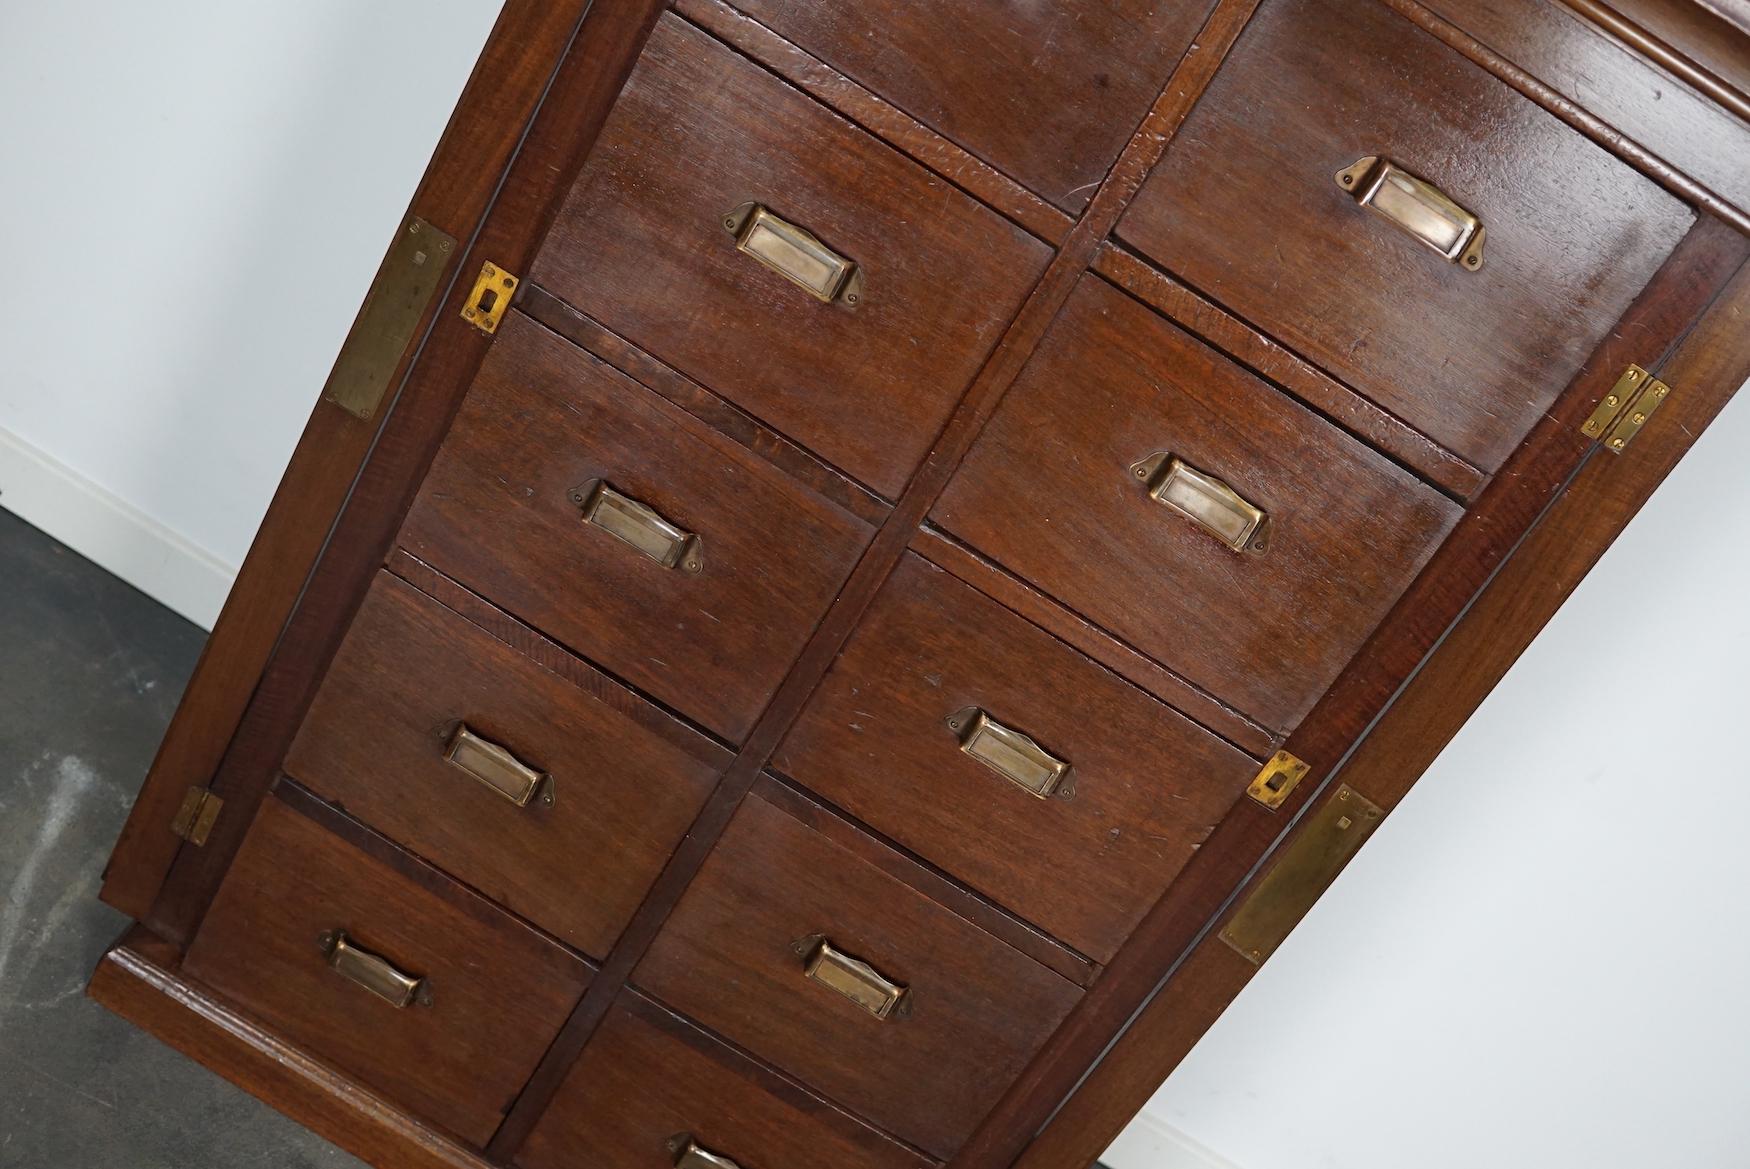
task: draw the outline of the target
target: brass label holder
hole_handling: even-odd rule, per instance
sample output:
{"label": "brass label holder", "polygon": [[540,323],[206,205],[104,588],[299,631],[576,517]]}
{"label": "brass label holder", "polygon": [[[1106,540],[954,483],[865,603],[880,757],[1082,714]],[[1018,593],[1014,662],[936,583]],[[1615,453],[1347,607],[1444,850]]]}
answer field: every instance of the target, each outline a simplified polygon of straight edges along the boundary
{"label": "brass label holder", "polygon": [[1054,756],[1027,735],[998,723],[979,707],[969,707],[953,714],[946,721],[948,728],[958,736],[961,751],[1036,798],[1069,798],[1074,792],[1069,763]]}
{"label": "brass label holder", "polygon": [[1358,204],[1375,212],[1467,272],[1481,269],[1486,231],[1480,220],[1433,184],[1406,171],[1391,160],[1376,156],[1366,156],[1335,174],[1335,184],[1355,198]]}
{"label": "brass label holder", "polygon": [[428,980],[402,972],[384,958],[360,947],[342,929],[322,933],[317,940],[330,968],[343,977],[381,998],[397,1009],[431,1005],[431,993]]}
{"label": "brass label holder", "polygon": [[570,491],[570,499],[581,508],[584,522],[598,528],[622,541],[665,568],[677,569],[690,575],[703,573],[702,540],[698,535],[681,528],[666,519],[652,507],[615,489],[604,480],[592,480]]}
{"label": "brass label holder", "polygon": [[902,1005],[908,1000],[908,987],[886,977],[869,964],[838,949],[824,936],[811,936],[797,946],[805,955],[804,974],[810,979],[838,993],[880,1020],[903,1017]]}
{"label": "brass label holder", "polygon": [[445,752],[445,760],[490,790],[518,807],[525,807],[538,798],[540,805],[551,806],[555,801],[552,780],[548,774],[521,761],[507,748],[479,735],[464,724],[458,725]]}
{"label": "brass label holder", "polygon": [[1221,940],[1255,965],[1268,958],[1317,901],[1382,819],[1385,811],[1344,784],[1327,801],[1310,814],[1280,852],[1273,867],[1255,882],[1219,936]]}
{"label": "brass label holder", "polygon": [[1268,544],[1268,514],[1244,498],[1224,481],[1192,466],[1181,459],[1166,452],[1158,452],[1132,465],[1129,470],[1135,478],[1145,484],[1150,498],[1183,516],[1236,552],[1263,552]]}
{"label": "brass label holder", "polygon": [[824,303],[837,303],[853,311],[864,298],[862,267],[828,247],[810,232],[781,218],[759,203],[746,202],[725,213],[721,224],[735,238],[737,250],[753,258]]}
{"label": "brass label holder", "polygon": [[741,1169],[736,1162],[727,1157],[704,1148],[689,1136],[670,1142],[678,1148],[675,1160],[676,1169]]}
{"label": "brass label holder", "polygon": [[1631,363],[1580,429],[1584,435],[1598,441],[1613,454],[1621,453],[1669,396],[1672,388],[1637,365]]}
{"label": "brass label holder", "polygon": [[455,251],[456,240],[417,215],[405,222],[383,262],[325,386],[322,397],[363,421],[371,418],[382,403],[395,372],[442,283],[442,278]]}

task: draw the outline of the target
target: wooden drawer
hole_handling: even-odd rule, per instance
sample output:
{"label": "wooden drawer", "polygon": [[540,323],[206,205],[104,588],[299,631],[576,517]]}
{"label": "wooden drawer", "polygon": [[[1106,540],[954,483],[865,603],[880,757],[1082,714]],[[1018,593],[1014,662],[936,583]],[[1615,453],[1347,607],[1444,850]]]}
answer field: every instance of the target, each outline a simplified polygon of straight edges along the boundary
{"label": "wooden drawer", "polygon": [[[622,335],[730,399],[889,497],[897,495],[1047,261],[1050,250],[901,155],[671,15],[659,23],[535,265],[532,279]],[[862,281],[859,304],[825,303],[739,248],[724,222],[735,208],[758,203],[856,265]]]}
{"label": "wooden drawer", "polygon": [[[1267,0],[1120,224],[1124,239],[1460,456],[1488,471],[1498,468],[1622,314],[1692,223],[1692,213],[1660,188],[1384,6],[1340,0]],[[1337,175],[1366,156],[1379,156],[1434,186],[1480,220],[1485,234],[1480,268],[1449,260],[1343,189]]]}
{"label": "wooden drawer", "polygon": [[[219,991],[287,1039],[331,1063],[391,1100],[480,1147],[487,1141],[580,996],[590,976],[585,964],[524,925],[407,857],[398,867],[365,854],[282,802],[269,797],[186,955],[187,974]],[[342,973],[324,950],[333,932],[342,931],[362,964],[386,962],[402,973],[423,979],[426,1002],[399,1007]]]}
{"label": "wooden drawer", "polygon": [[[731,740],[745,735],[872,535],[870,527],[613,369],[518,314],[504,324],[410,513],[399,539],[409,552],[504,607],[611,672]],[[605,525],[637,524],[633,539],[650,539],[657,521],[696,535],[678,564],[667,565]],[[593,483],[603,483],[635,503],[585,523]],[[639,503],[657,512],[657,520],[632,518]]]}
{"label": "wooden drawer", "polygon": [[[871,855],[889,851],[865,837],[855,849],[806,822],[828,814],[791,795],[782,807],[758,793],[746,801],[632,977],[635,984],[858,1114],[937,1157],[950,1157],[1079,998],[1079,987],[919,893]],[[822,940],[906,990],[894,1012],[884,1018],[804,972]]]}
{"label": "wooden drawer", "polygon": [[[778,768],[941,868],[1098,961],[1108,961],[1258,770],[1255,761],[935,566],[908,554],[779,751]],[[1048,756],[1070,766],[1048,798],[1035,794],[1036,785],[1055,768],[1025,746],[1021,767],[1004,754],[1005,729],[1026,735]],[[974,728],[972,709],[991,720]]]}
{"label": "wooden drawer", "polygon": [[[1290,730],[1325,690],[1456,522],[1460,507],[1097,277],[1088,276],[1077,290],[943,496],[934,515],[949,530],[1150,656],[1273,729]],[[1163,452],[1216,479],[1267,514],[1262,547],[1239,552],[1150,495],[1153,475],[1140,480],[1133,466]]]}
{"label": "wooden drawer", "polygon": [[673,1169],[689,1144],[749,1169],[924,1169],[936,1163],[881,1134],[636,993],[624,991],[576,1063],[515,1161],[526,1169],[570,1169],[592,1165],[606,1169]]}
{"label": "wooden drawer", "polygon": [[903,0],[734,0],[737,7],[881,95],[974,154],[1069,212],[1082,209],[1145,115],[1213,5],[1212,0],[1069,0],[1052,4],[914,3]]}
{"label": "wooden drawer", "polygon": [[[381,573],[351,627],[291,750],[285,769],[306,786],[495,900],[593,957],[605,957],[710,791],[730,752],[672,716],[636,698],[548,645],[518,642],[544,659],[536,661],[397,578]],[[508,768],[494,747],[514,757]]]}

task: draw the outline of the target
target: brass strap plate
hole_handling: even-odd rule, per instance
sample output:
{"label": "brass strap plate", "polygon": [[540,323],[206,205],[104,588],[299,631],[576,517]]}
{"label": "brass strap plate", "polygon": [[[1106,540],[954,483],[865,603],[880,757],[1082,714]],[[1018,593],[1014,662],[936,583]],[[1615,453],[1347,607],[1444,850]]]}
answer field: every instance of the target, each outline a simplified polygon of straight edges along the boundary
{"label": "brass strap plate", "polygon": [[1131,473],[1147,485],[1149,495],[1158,502],[1183,515],[1235,551],[1263,551],[1266,546],[1267,513],[1241,496],[1222,480],[1197,469],[1164,451],[1131,465]]}
{"label": "brass strap plate", "polygon": [[1219,936],[1222,940],[1256,965],[1269,957],[1317,901],[1384,816],[1383,810],[1344,784],[1329,799],[1310,814],[1282,850],[1272,868],[1253,884],[1248,894]]}
{"label": "brass strap plate", "polygon": [[372,418],[390,387],[390,382],[442,282],[442,278],[455,249],[455,239],[416,215],[403,225],[382,264],[324,388],[323,398],[362,420]]}
{"label": "brass strap plate", "polygon": [[723,215],[723,226],[735,237],[737,248],[825,303],[839,302],[853,309],[862,302],[863,286],[861,267],[830,249],[809,232],[777,216],[760,204],[750,202],[742,204]]}
{"label": "brass strap plate", "polygon": [[1370,208],[1464,270],[1475,271],[1481,268],[1486,231],[1479,219],[1431,183],[1378,156],[1367,156],[1335,174],[1336,185],[1353,195],[1361,206]]}
{"label": "brass strap plate", "polygon": [[834,948],[830,941],[822,939],[813,949],[806,961],[805,972],[807,977],[837,992],[866,1010],[877,1019],[889,1019],[908,992],[906,987],[886,978],[871,966]]}
{"label": "brass strap plate", "polygon": [[686,1142],[676,1160],[676,1169],[741,1169],[736,1162],[724,1156],[707,1150],[689,1138]]}
{"label": "brass strap plate", "polygon": [[177,836],[198,847],[205,844],[225,802],[205,787],[194,786],[189,788],[171,824],[171,831]]}
{"label": "brass strap plate", "polygon": [[1631,364],[1620,377],[1581,428],[1583,434],[1599,441],[1612,453],[1620,454],[1669,396],[1671,388],[1638,365]]}
{"label": "brass strap plate", "polygon": [[1071,766],[1054,756],[1028,736],[998,723],[980,708],[970,707],[949,716],[947,726],[957,734],[963,752],[1035,797],[1044,799],[1056,794],[1066,796],[1071,794],[1065,782]]}
{"label": "brass strap plate", "polygon": [[319,940],[331,969],[400,1009],[413,1005],[430,1006],[430,991],[426,979],[401,972],[385,959],[355,945],[342,930],[323,933]]}
{"label": "brass strap plate", "polygon": [[651,507],[616,490],[601,480],[594,480],[572,491],[570,496],[582,509],[584,521],[603,530],[630,545],[665,568],[677,568],[695,576],[703,570],[701,538],[669,522]]}
{"label": "brass strap plate", "polygon": [[1248,788],[1248,796],[1269,809],[1279,808],[1310,770],[1310,765],[1288,751],[1278,751],[1263,767]]}
{"label": "brass strap plate", "polygon": [[445,753],[446,760],[491,790],[519,807],[527,806],[539,791],[544,804],[553,804],[550,778],[547,774],[522,762],[506,748],[478,735],[462,723],[457,728]]}
{"label": "brass strap plate", "polygon": [[461,314],[464,319],[485,333],[494,334],[511,304],[520,282],[519,278],[488,261],[482,267]]}

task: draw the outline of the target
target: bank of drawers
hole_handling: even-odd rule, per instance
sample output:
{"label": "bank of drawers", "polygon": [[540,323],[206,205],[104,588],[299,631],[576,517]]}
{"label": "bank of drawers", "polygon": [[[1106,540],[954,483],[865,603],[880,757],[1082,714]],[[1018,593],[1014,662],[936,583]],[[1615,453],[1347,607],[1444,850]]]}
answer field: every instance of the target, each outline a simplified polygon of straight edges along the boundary
{"label": "bank of drawers", "polygon": [[[748,416],[734,439],[527,314],[509,313],[398,535],[403,561],[372,584],[284,765],[298,798],[270,802],[188,956],[189,969],[362,1081],[475,1146],[483,1145],[684,837],[854,569],[969,385],[1048,264],[1048,246],[673,14],[662,17],[526,280]],[[1244,793],[1261,761],[943,567],[905,552],[658,933],[516,1159],[520,1165],[911,1169],[948,1161]],[[1487,474],[1513,449],[1689,226],[1689,210],[1383,6],[1334,0],[1267,0],[1116,230],[1118,239]],[[1097,274],[1085,273],[928,515],[936,533],[1093,623],[1113,650],[1144,655],[1275,743],[1300,724],[1463,516],[1459,503]],[[1082,210],[1213,3],[958,6],[744,1],[740,8],[1073,214]],[[855,515],[758,452],[790,443],[872,497]],[[388,840],[373,852],[317,823],[312,794]]]}

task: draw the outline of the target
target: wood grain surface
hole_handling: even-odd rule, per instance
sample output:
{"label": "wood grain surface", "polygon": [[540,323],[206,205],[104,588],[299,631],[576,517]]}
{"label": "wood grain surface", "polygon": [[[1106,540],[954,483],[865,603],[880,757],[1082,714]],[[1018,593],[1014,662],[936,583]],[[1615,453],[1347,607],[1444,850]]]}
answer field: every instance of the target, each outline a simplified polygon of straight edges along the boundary
{"label": "wood grain surface", "polygon": [[[905,558],[775,756],[774,766],[914,852],[1098,961],[1107,962],[1258,770],[1255,761],[919,557]],[[948,717],[975,706],[1069,764],[1072,796],[1041,799],[962,752]]]}
{"label": "wood grain surface", "polygon": [[[1499,468],[1681,238],[1694,216],[1670,195],[1388,9],[1340,0],[1282,0],[1264,7],[1119,228],[1120,236],[1207,296],[1278,338],[1450,451],[1490,473]],[[1449,262],[1339,189],[1334,174],[1368,154],[1387,157],[1434,185],[1480,218],[1487,232],[1484,265],[1474,272]]]}
{"label": "wood grain surface", "polygon": [[[602,362],[519,315],[506,322],[409,514],[398,542],[409,551],[607,670],[733,742],[743,738],[833,599],[872,534],[871,528]],[[703,569],[696,574],[664,566],[597,526],[586,524],[572,492],[597,479],[657,511],[667,521],[699,536]]]}

